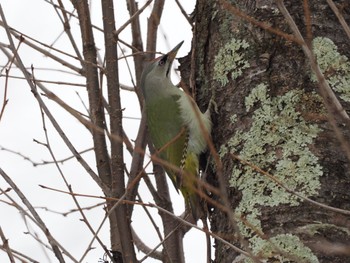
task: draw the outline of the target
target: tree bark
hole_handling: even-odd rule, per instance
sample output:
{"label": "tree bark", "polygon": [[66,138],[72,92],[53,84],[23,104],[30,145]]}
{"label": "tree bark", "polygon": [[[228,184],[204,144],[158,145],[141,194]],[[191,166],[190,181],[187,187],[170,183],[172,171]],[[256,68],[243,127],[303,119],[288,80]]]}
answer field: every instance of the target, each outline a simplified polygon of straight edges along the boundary
{"label": "tree bark", "polygon": [[[234,213],[234,225],[228,215],[216,207],[210,208],[211,231],[220,235],[233,244],[254,255],[254,259],[243,256],[219,241],[215,241],[215,262],[252,262],[256,261],[281,262],[347,262],[349,255],[349,212],[332,210],[310,202],[297,196],[307,197],[321,204],[346,210],[350,209],[350,181],[349,162],[344,145],[349,138],[349,120],[340,116],[337,112],[329,112],[325,106],[316,78],[304,53],[289,24],[274,1],[228,1],[224,0],[214,1],[198,0],[195,12],[195,24],[191,55],[187,57],[188,64],[182,65],[182,75],[195,94],[199,104],[205,106],[213,93],[218,107],[218,114],[213,114],[214,125],[212,138],[223,165],[223,173],[230,202],[230,208]],[[308,47],[312,46],[320,68],[344,109],[349,113],[350,57],[349,41],[336,16],[325,1],[283,1],[303,36]],[[335,2],[346,22],[350,23],[349,3],[345,0]],[[214,164],[206,180],[214,186],[218,186]],[[332,119],[336,121],[336,131],[331,123]],[[211,198],[220,202],[220,195]],[[343,137],[343,141],[337,136],[337,132]]]}

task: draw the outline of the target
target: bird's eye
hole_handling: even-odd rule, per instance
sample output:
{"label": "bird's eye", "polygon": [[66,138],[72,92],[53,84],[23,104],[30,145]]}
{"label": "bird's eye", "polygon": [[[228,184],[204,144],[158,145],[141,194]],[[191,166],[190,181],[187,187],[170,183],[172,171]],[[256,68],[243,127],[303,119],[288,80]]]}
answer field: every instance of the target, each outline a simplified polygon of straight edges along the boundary
{"label": "bird's eye", "polygon": [[167,59],[167,56],[165,56],[161,58],[158,63],[159,66],[163,66],[165,63]]}

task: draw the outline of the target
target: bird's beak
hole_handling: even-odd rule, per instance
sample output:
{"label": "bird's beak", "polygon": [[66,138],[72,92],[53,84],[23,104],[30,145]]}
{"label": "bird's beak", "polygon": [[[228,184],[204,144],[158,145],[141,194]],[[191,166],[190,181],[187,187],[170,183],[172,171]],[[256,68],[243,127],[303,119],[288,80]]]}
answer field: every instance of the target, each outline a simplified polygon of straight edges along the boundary
{"label": "bird's beak", "polygon": [[182,41],[167,54],[169,62],[172,62],[175,58],[176,55],[178,51],[182,45],[184,41]]}

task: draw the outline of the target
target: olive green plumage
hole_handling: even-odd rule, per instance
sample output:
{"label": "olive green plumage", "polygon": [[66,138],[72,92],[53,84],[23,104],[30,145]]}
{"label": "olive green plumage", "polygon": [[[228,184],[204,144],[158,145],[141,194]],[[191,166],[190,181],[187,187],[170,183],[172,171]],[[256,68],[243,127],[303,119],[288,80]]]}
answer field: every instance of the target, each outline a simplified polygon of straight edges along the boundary
{"label": "olive green plumage", "polygon": [[[176,189],[180,189],[184,197],[187,204],[191,207],[194,218],[198,219],[200,207],[200,199],[195,189],[198,189],[197,180],[199,176],[199,155],[206,150],[206,140],[201,124],[209,135],[211,131],[211,123],[209,109],[205,113],[201,113],[197,105],[191,97],[174,85],[172,83],[170,77],[171,66],[178,50],[184,42],[180,42],[173,50],[149,63],[144,69],[141,80],[141,86],[145,100],[146,113],[148,129],[151,140],[158,151],[158,156],[164,161],[163,166],[165,170],[173,182]],[[176,167],[179,169],[173,169],[170,167]]]}

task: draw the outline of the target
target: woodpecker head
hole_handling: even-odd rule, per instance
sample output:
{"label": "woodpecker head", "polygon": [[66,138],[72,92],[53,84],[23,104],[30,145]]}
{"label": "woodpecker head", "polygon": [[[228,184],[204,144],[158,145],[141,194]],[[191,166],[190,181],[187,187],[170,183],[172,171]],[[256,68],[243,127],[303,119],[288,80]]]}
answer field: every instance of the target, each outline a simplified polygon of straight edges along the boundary
{"label": "woodpecker head", "polygon": [[152,61],[144,68],[141,79],[141,87],[145,96],[147,92],[147,88],[151,85],[153,87],[158,83],[160,84],[170,82],[170,77],[171,67],[177,53],[184,41],[182,41],[174,48],[166,54],[157,58]]}

